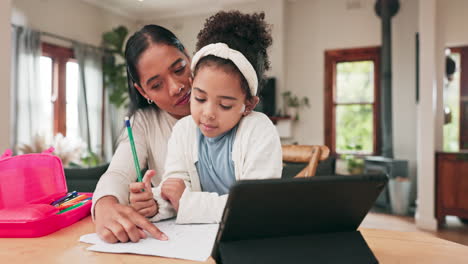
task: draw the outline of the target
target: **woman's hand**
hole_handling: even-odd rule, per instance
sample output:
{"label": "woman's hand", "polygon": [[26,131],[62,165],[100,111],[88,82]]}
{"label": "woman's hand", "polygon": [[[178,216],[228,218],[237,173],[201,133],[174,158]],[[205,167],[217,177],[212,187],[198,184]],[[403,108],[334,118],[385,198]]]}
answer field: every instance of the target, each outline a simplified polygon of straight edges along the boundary
{"label": "woman's hand", "polygon": [[132,207],[120,204],[116,198],[112,196],[105,196],[97,201],[95,207],[95,216],[96,232],[100,238],[109,243],[124,242],[132,241],[133,242],[137,242],[141,239],[146,237],[145,231],[155,238],[161,240],[168,240],[168,237],[163,233],[145,217],[140,214],[134,209]]}
{"label": "woman's hand", "polygon": [[143,182],[135,182],[130,184],[130,197],[129,195],[130,206],[134,208],[137,212],[146,217],[150,218],[157,214],[158,210],[157,204],[153,197],[153,194],[151,186],[151,179],[155,174],[155,170],[148,170],[145,174],[143,178]]}
{"label": "woman's hand", "polygon": [[161,190],[161,194],[162,198],[169,201],[172,205],[177,212],[179,208],[179,202],[182,195],[186,187],[184,182],[182,179],[174,178],[169,178],[163,182]]}

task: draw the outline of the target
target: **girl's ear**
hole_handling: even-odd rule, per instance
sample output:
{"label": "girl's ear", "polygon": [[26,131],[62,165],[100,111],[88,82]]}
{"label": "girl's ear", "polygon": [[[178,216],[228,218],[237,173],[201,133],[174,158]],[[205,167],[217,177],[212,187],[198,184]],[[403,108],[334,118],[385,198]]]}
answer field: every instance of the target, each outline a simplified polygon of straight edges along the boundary
{"label": "girl's ear", "polygon": [[243,114],[245,116],[249,114],[256,106],[259,102],[259,97],[257,96],[255,96],[251,98],[252,99],[246,101],[246,105],[245,110]]}
{"label": "girl's ear", "polygon": [[133,84],[134,86],[142,96],[148,99],[149,99],[146,93],[145,92],[138,84],[135,83]]}

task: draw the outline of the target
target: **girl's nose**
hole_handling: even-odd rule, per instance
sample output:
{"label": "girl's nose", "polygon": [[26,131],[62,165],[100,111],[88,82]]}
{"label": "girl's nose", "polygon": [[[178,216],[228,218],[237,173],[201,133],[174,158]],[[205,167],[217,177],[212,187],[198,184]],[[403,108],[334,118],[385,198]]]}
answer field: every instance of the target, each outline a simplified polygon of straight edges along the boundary
{"label": "girl's nose", "polygon": [[203,111],[203,116],[206,118],[211,120],[215,119],[215,115],[214,106],[212,104],[208,103],[204,106]]}

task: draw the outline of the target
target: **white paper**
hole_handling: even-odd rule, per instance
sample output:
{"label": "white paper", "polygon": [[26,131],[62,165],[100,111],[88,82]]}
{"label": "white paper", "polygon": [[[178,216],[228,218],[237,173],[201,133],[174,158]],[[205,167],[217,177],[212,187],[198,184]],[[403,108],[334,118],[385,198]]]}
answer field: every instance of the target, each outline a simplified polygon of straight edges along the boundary
{"label": "white paper", "polygon": [[80,241],[85,243],[94,244],[86,249],[93,251],[116,253],[130,253],[137,254],[158,256],[199,261],[206,261],[211,254],[219,224],[202,224],[180,225],[175,224],[175,219],[165,221],[154,224],[169,237],[169,241],[161,241],[150,237],[143,239],[136,243],[131,242],[110,244],[101,240],[96,233],[84,235],[80,237]]}

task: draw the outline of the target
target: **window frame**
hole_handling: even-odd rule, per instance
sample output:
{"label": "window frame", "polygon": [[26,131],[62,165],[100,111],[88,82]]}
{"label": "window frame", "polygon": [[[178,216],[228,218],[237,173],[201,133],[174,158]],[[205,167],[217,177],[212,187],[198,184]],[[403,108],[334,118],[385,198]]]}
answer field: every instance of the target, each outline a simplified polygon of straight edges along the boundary
{"label": "window frame", "polygon": [[345,105],[346,103],[339,104],[335,103],[336,89],[336,67],[337,63],[344,62],[369,61],[373,61],[374,65],[374,102],[372,103],[373,115],[373,152],[368,154],[352,153],[360,156],[363,155],[379,155],[381,148],[380,115],[380,58],[381,49],[377,46],[373,47],[370,47],[343,49],[329,50],[325,50],[325,89],[324,94],[325,98],[324,111],[324,131],[325,143],[330,149],[332,154],[337,155],[336,148],[336,105]]}
{"label": "window frame", "polygon": [[60,133],[64,136],[66,136],[66,65],[68,61],[76,62],[73,50],[70,48],[59,46],[42,41],[41,45],[42,55],[52,59],[52,76],[51,99],[53,106],[53,135]]}
{"label": "window frame", "polygon": [[[468,111],[468,46],[456,46],[454,47],[449,47],[450,51],[456,53],[460,53],[460,66],[461,70],[460,75],[460,81],[459,85],[460,89],[459,110],[460,108],[459,121],[459,149],[460,151],[468,149],[468,114],[466,114]],[[465,71],[462,70],[465,69]]]}

